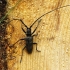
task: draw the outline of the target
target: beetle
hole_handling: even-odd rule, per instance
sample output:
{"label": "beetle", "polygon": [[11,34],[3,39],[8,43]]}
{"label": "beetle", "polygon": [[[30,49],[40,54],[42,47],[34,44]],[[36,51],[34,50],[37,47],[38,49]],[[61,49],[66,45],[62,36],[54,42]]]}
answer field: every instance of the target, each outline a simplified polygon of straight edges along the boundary
{"label": "beetle", "polygon": [[[26,46],[22,50],[21,60],[20,61],[21,62],[22,59],[22,56],[23,56],[23,51],[26,48],[26,50],[27,50],[28,54],[31,54],[33,50],[33,44],[35,44],[36,45],[36,49],[38,52],[41,52],[37,49],[37,43],[35,43],[33,42],[33,37],[38,35],[37,34],[34,34],[35,32],[36,31],[39,25],[39,23],[41,22],[42,19],[41,18],[47,14],[51,13],[52,12],[56,10],[64,7],[70,6],[70,5],[63,6],[55,9],[56,9],[52,10],[42,15],[42,16],[39,17],[37,20],[34,21],[34,23],[30,27],[27,27],[27,25],[26,24],[24,24],[24,22],[21,19],[13,19],[13,20],[19,20],[25,26],[27,30],[25,31],[23,28],[22,29],[24,33],[26,34],[26,37],[18,40],[17,42],[14,43],[14,44],[12,45],[13,47],[16,43],[19,42],[20,40],[25,40],[26,41]],[[31,29],[35,23],[38,21],[38,24],[37,25],[33,32],[31,32]],[[34,34],[34,35],[33,34]]]}
{"label": "beetle", "polygon": [[[12,45],[13,47],[16,43],[20,41],[20,40],[25,40],[26,41],[26,46],[22,50],[21,60],[20,61],[21,62],[22,59],[22,56],[23,56],[23,51],[26,48],[27,51],[28,52],[28,54],[31,54],[33,50],[33,44],[35,44],[36,45],[36,49],[38,52],[41,52],[37,49],[37,43],[35,43],[33,42],[33,37],[38,35],[37,34],[34,34],[35,31],[36,31],[36,29],[38,28],[38,26],[42,19],[39,20],[38,23],[37,27],[35,29],[33,32],[31,32],[31,27],[35,24],[35,22],[28,28],[27,25],[24,24],[24,22],[21,19],[13,19],[13,20],[19,20],[26,27],[27,30],[26,31],[22,28],[23,31],[26,34],[26,37],[25,38],[20,39]],[[34,35],[33,35],[34,34]],[[10,46],[11,47],[11,46]]]}

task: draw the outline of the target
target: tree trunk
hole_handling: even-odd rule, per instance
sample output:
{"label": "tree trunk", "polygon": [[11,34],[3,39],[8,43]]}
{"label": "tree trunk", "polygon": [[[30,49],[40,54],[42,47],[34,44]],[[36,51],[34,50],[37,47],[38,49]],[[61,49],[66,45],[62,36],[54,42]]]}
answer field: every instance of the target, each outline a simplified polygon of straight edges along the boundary
{"label": "tree trunk", "polygon": [[[33,42],[35,43],[36,41],[37,45],[37,49],[41,51],[42,52],[37,52],[36,49],[36,45],[33,45],[33,49],[32,54],[28,54],[25,48],[23,51],[23,54],[21,64],[20,62],[22,53],[22,49],[25,47],[26,43],[25,41],[20,41],[15,44],[15,45],[10,48],[8,48],[7,52],[11,53],[9,55],[8,53],[8,58],[12,58],[10,59],[8,59],[8,70],[70,70],[70,44],[69,46],[70,40],[70,26],[69,22],[70,18],[69,19],[70,13],[70,6],[66,6],[68,7],[64,7],[56,10],[52,12],[47,14],[41,18],[41,21],[37,29],[34,34],[38,34],[37,36],[33,37]],[[13,18],[16,19],[22,19],[24,22],[28,27],[38,18],[42,15],[45,14],[45,13],[57,8],[60,7],[67,5],[69,5],[70,3],[70,1],[68,0],[39,0],[40,1],[36,0],[22,0],[16,7],[8,16],[8,17],[11,21]],[[14,20],[10,22],[7,27],[7,35],[9,39],[8,40],[9,44],[11,45],[13,44],[20,39],[22,39],[26,37],[26,34],[23,32],[21,27],[22,27],[26,30],[25,26],[23,26],[23,25],[20,21],[16,20]],[[7,0],[8,2],[8,7],[11,7],[15,5],[17,1],[18,0]],[[38,23],[36,23],[32,28],[31,30],[33,31],[34,30]],[[38,20],[37,22],[39,22]]]}

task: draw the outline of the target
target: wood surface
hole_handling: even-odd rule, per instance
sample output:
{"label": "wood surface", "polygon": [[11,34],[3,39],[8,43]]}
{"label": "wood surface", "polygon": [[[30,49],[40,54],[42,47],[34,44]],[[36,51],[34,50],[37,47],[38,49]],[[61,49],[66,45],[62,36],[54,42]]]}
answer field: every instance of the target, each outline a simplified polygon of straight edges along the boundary
{"label": "wood surface", "polygon": [[[25,41],[20,41],[14,46],[10,49],[9,47],[7,51],[7,52],[11,52],[11,56],[7,57],[9,58],[10,57],[13,59],[9,60],[8,58],[8,70],[70,70],[70,21],[69,23],[70,17],[70,6],[68,6],[63,8],[62,8],[54,11],[48,14],[41,18],[43,20],[40,23],[38,28],[34,34],[37,34],[38,32],[38,35],[34,37],[34,43],[35,41],[38,45],[37,46],[38,50],[42,51],[41,52],[37,52],[36,49],[36,45],[33,45],[33,50],[32,54],[28,54],[26,51],[26,50],[27,49],[23,50],[23,57],[21,62],[20,64],[21,53],[22,55],[22,50],[25,45]],[[22,0],[17,6],[8,16],[8,17],[11,21],[13,18],[18,19],[22,19],[24,22],[28,27],[39,17],[45,13],[59,7],[63,6],[68,5],[70,4],[70,0]],[[7,27],[7,33],[8,41],[10,45],[14,44],[16,41],[22,38],[26,37],[25,33],[22,31],[21,26],[25,29],[25,28],[20,21],[18,21],[14,20],[10,22]],[[7,0],[8,2],[8,9],[6,10],[10,10],[10,8],[14,6],[16,4],[17,0]],[[34,25],[32,29],[33,30],[34,30],[36,25]]]}

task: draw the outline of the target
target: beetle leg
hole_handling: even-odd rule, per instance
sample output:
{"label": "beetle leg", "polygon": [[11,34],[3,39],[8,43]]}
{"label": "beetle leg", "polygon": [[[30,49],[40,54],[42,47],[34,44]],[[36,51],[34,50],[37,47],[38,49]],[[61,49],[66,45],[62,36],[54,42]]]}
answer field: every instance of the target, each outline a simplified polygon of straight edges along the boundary
{"label": "beetle leg", "polygon": [[10,48],[20,41],[21,40],[26,40],[26,38],[22,38],[24,39],[21,39],[16,42],[12,45],[9,46]]}
{"label": "beetle leg", "polygon": [[20,63],[21,63],[23,55],[23,50],[24,50],[26,46],[22,49],[22,55],[21,56]]}
{"label": "beetle leg", "polygon": [[23,32],[26,33],[24,29],[22,27]]}
{"label": "beetle leg", "polygon": [[[41,22],[42,19],[40,19],[35,29],[32,33],[32,34],[36,31],[38,27],[40,22]],[[31,29],[32,26],[34,25],[30,26]],[[33,22],[33,24],[34,24],[34,23]]]}
{"label": "beetle leg", "polygon": [[32,43],[35,44],[36,44],[36,49],[38,52],[42,52],[41,51],[37,49],[37,43]]}
{"label": "beetle leg", "polygon": [[37,34],[35,34],[31,37],[39,35]]}

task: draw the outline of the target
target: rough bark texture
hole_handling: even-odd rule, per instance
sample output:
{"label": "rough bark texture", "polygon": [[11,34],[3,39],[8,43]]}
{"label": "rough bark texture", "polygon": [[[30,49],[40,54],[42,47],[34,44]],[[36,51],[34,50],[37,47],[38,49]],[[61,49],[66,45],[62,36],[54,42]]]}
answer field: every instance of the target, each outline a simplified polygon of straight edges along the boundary
{"label": "rough bark texture", "polygon": [[5,16],[6,11],[6,7],[7,3],[6,0],[0,0],[0,22],[1,22],[0,25],[0,70],[7,70],[7,63],[6,59],[7,55],[6,52],[7,40],[5,37],[6,33],[6,25],[7,25],[5,21],[7,19],[6,17],[2,23],[1,20],[2,22],[1,18],[2,20],[3,16]]}
{"label": "rough bark texture", "polygon": [[[37,52],[36,50],[36,46],[34,44],[33,49],[33,50],[32,54],[28,54],[26,51],[26,48],[23,52],[23,58],[21,64],[20,61],[22,50],[25,45],[25,41],[21,41],[16,44],[16,45],[11,48],[9,52],[11,52],[10,54],[13,59],[12,60],[8,60],[8,70],[70,70],[70,22],[69,24],[70,16],[70,6],[67,7],[63,8],[52,12],[48,14],[41,18],[43,20],[40,23],[38,28],[35,33],[39,33],[38,34],[35,38],[34,36],[34,42],[37,42],[38,43],[37,48],[42,51],[41,52]],[[18,19],[22,19],[24,22],[28,27],[39,17],[45,13],[58,7],[63,6],[70,4],[70,1],[68,0],[22,0],[19,4],[12,12],[13,13],[10,13],[8,17],[11,21],[14,18]],[[12,21],[8,24],[7,30],[8,38],[9,38],[8,41],[10,45],[14,44],[16,41],[22,38],[26,37],[26,36],[23,31],[22,32],[21,25],[25,30],[25,28],[26,27],[22,26],[22,23],[18,21],[14,20]],[[8,0],[9,4],[8,6],[11,7],[15,5],[17,0]],[[32,29],[33,30],[34,30],[36,25],[34,25]],[[16,56],[15,57],[15,58],[12,57]]]}

